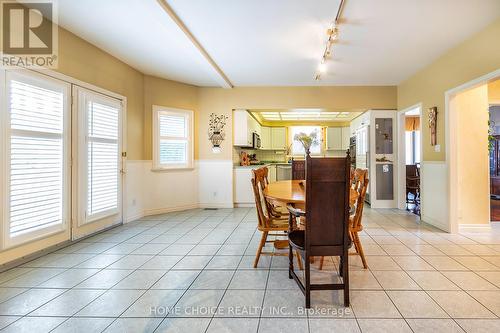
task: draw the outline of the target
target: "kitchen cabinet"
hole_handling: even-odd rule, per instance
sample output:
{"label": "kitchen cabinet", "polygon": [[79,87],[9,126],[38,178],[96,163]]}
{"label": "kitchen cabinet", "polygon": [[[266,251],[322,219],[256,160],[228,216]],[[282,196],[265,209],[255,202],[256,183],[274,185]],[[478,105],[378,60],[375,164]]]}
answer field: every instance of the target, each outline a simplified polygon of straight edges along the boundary
{"label": "kitchen cabinet", "polygon": [[326,150],[345,150],[349,149],[350,127],[327,127],[326,138]]}
{"label": "kitchen cabinet", "polygon": [[287,146],[286,133],[286,128],[284,127],[271,127],[271,148],[275,150],[285,150]]}
{"label": "kitchen cabinet", "polygon": [[277,166],[273,164],[268,166],[269,171],[269,175],[268,178],[270,183],[275,182],[277,179]]}
{"label": "kitchen cabinet", "polygon": [[350,140],[351,134],[350,127],[342,127],[342,150],[348,150],[350,147]]}
{"label": "kitchen cabinet", "polygon": [[249,147],[253,145],[253,133],[261,134],[261,127],[255,118],[253,118],[247,110],[235,110],[233,113],[233,145],[236,146]]}
{"label": "kitchen cabinet", "polygon": [[271,127],[267,127],[263,126],[264,127],[261,127],[261,149],[267,150],[272,149],[271,138]]}

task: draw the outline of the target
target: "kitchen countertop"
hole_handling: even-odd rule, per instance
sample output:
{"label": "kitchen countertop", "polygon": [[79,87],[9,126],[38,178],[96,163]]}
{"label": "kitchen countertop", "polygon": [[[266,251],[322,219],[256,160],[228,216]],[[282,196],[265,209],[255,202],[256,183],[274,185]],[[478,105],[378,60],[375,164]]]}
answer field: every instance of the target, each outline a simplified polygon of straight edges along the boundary
{"label": "kitchen countertop", "polygon": [[235,164],[234,167],[236,169],[253,169],[258,168],[269,165],[290,165],[291,167],[291,163],[283,162],[262,162],[262,164],[252,165],[246,166],[242,166]]}

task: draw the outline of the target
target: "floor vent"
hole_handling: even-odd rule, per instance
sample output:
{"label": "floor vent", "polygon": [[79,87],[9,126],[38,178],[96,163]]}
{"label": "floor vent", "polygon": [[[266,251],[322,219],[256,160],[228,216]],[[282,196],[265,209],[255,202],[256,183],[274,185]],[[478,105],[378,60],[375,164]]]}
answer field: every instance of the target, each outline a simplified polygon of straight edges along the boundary
{"label": "floor vent", "polygon": [[218,208],[204,208],[204,210],[218,210]]}

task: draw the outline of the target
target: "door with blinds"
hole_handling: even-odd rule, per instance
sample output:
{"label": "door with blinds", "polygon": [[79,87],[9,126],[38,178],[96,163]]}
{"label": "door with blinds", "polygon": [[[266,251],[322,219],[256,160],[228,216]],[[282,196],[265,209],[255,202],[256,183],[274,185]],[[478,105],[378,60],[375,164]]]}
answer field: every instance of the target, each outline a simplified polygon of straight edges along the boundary
{"label": "door with blinds", "polygon": [[122,160],[121,156],[122,146],[122,104],[120,100],[97,93],[80,87],[74,87],[73,93],[74,99],[74,120],[73,124],[74,142],[74,154],[77,158],[78,162],[74,175],[74,181],[77,185],[74,207],[75,215],[72,232],[72,238],[76,239],[122,222]]}
{"label": "door with blinds", "polygon": [[3,205],[4,248],[7,248],[62,232],[68,233],[70,222],[70,184],[71,180],[70,155],[70,84],[38,74],[18,71],[5,71],[5,108],[7,112],[2,113],[3,133],[2,146],[0,150],[4,151],[0,169],[3,169],[2,181]]}

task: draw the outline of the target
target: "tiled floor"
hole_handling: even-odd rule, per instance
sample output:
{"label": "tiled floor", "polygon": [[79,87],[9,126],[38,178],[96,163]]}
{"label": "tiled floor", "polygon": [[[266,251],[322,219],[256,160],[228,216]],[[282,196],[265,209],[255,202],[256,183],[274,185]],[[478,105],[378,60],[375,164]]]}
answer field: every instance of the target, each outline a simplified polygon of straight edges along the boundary
{"label": "tiled floor", "polygon": [[[342,292],[312,292],[313,311],[304,312],[304,298],[295,283],[288,278],[286,257],[262,257],[258,269],[251,268],[260,235],[256,228],[255,210],[242,208],[211,211],[194,210],[149,217],[103,233],[0,274],[0,328],[7,332],[190,332],[424,332],[500,332],[500,230],[478,233],[451,235],[417,223],[414,216],[395,210],[366,210],[364,218],[365,230],[361,236],[370,269],[363,270],[358,256],[350,256],[351,308],[341,306]],[[336,259],[329,258],[323,272],[314,271],[313,280],[331,281],[336,279]]]}

